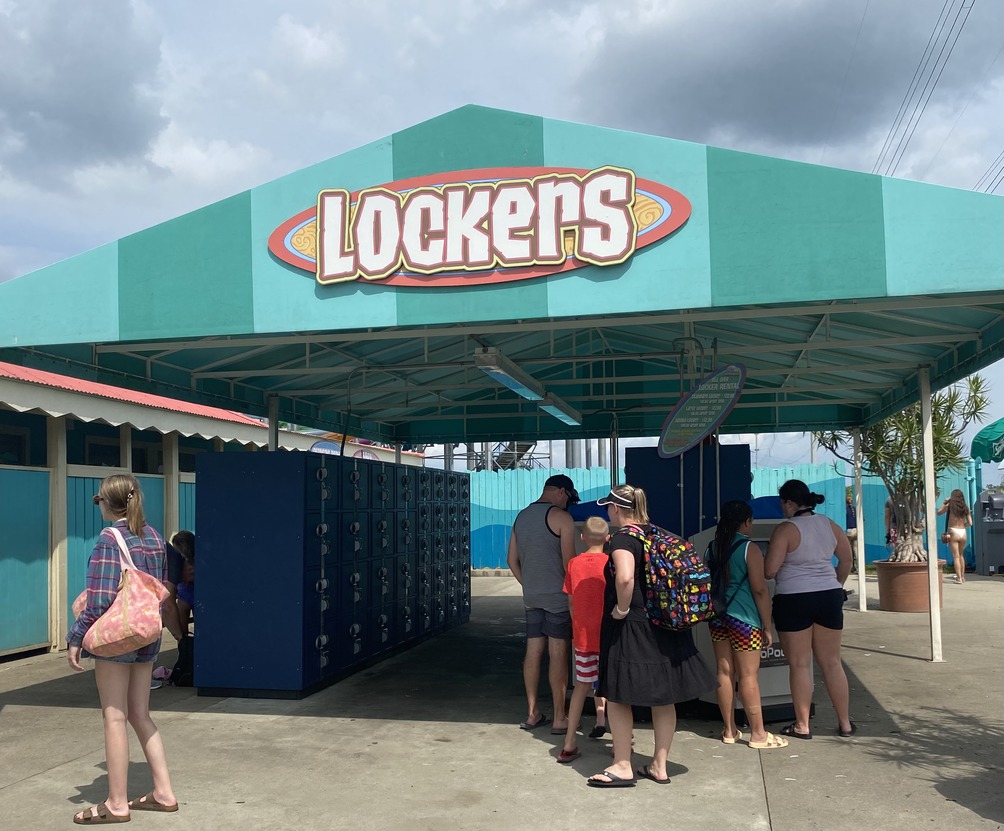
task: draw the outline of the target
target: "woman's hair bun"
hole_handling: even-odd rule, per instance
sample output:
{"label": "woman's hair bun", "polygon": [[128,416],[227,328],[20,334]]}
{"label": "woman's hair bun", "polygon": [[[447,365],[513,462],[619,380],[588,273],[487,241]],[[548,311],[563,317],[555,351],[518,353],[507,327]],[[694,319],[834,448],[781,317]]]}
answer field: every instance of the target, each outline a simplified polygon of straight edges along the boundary
{"label": "woman's hair bun", "polygon": [[815,504],[821,504],[825,501],[825,497],[822,495],[813,493],[809,495],[813,498]]}

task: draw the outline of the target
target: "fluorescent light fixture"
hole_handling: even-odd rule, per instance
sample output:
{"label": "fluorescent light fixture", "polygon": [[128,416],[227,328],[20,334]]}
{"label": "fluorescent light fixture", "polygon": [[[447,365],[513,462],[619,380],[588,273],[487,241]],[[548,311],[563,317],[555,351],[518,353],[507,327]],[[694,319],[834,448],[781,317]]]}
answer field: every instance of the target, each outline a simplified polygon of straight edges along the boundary
{"label": "fluorescent light fixture", "polygon": [[539,403],[540,409],[556,418],[566,424],[572,426],[581,426],[582,420],[581,414],[567,403],[561,399],[549,393],[547,393]]}
{"label": "fluorescent light fixture", "polygon": [[536,402],[542,400],[545,396],[544,390],[540,383],[499,352],[498,348],[490,347],[481,347],[474,354],[474,365],[498,383],[508,388],[527,400]]}
{"label": "fluorescent light fixture", "polygon": [[529,401],[537,402],[541,410],[571,426],[581,426],[582,421],[581,414],[561,399],[545,391],[541,383],[508,359],[496,347],[479,347],[474,354],[474,365],[498,383],[506,387]]}

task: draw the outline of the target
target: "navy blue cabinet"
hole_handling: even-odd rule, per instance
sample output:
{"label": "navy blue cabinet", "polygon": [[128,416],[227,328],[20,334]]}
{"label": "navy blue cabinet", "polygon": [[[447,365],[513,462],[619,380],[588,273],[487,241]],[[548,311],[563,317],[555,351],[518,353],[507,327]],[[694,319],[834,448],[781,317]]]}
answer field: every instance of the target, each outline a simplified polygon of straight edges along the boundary
{"label": "navy blue cabinet", "polygon": [[195,682],[200,694],[295,698],[312,693],[357,667],[389,654],[407,643],[470,619],[470,491],[468,475],[310,453],[203,454],[198,458],[196,500],[199,556]]}

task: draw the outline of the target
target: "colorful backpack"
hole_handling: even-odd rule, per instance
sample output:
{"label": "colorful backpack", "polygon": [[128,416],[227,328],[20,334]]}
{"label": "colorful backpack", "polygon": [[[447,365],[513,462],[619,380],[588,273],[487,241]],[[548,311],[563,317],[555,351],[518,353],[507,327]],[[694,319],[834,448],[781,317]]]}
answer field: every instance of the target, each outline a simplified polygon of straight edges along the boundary
{"label": "colorful backpack", "polygon": [[658,627],[674,631],[686,630],[696,624],[713,618],[711,573],[704,559],[688,542],[657,526],[651,525],[648,534],[637,526],[627,526],[621,530],[644,543],[645,606],[649,622]]}

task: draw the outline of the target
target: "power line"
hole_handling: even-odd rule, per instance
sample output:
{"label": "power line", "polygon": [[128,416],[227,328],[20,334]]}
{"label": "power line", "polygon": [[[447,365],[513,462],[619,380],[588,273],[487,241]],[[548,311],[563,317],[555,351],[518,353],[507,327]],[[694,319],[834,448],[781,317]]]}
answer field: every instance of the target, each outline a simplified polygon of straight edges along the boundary
{"label": "power line", "polygon": [[976,0],[962,0],[952,17],[955,0],[946,0],[927,45],[874,166],[871,172],[886,175],[894,175],[917,128]]}
{"label": "power line", "polygon": [[893,123],[872,169],[871,173],[878,173],[883,165],[886,154],[896,134],[921,73],[922,68],[937,37],[940,37],[940,30],[944,24],[943,19],[946,15],[952,0],[945,0],[945,4],[927,44],[920,63],[917,67],[907,91],[900,105]]}
{"label": "power line", "polygon": [[[976,92],[983,87],[990,73],[1004,51],[1004,45],[1002,45],[993,59],[990,63],[979,84],[974,85],[964,106],[960,111],[951,128],[945,137],[925,169],[918,179],[922,181],[926,179],[926,175],[939,155],[975,96]],[[973,188],[977,188],[979,183]]]}
{"label": "power line", "polygon": [[840,92],[831,114],[831,119],[829,127],[827,131],[827,139],[820,155],[819,163],[821,164],[827,152],[829,140],[832,135],[833,127],[836,118],[837,112],[843,99],[847,80],[852,63],[857,49],[864,23],[868,10],[870,4],[870,0],[866,0],[864,8],[856,35],[854,43],[851,50],[842,80]]}
{"label": "power line", "polygon": [[[976,0],[971,0],[968,8],[961,6],[953,23],[953,28],[948,35],[952,38],[950,47],[946,42],[943,46],[938,58],[939,66],[937,76],[926,88],[926,96],[909,132],[902,144],[901,150],[889,175],[894,175],[927,107],[929,101],[951,56],[963,28]],[[964,9],[965,16],[956,30],[954,27]],[[945,55],[946,46],[948,50]],[[954,30],[954,37],[951,36]]]}
{"label": "power line", "polygon": [[1004,169],[1004,150],[996,158],[972,188],[974,190],[986,193],[992,192],[1000,183],[1000,178]]}

